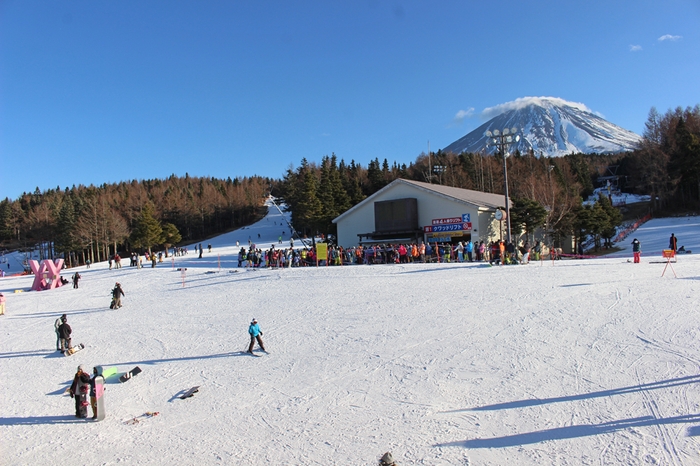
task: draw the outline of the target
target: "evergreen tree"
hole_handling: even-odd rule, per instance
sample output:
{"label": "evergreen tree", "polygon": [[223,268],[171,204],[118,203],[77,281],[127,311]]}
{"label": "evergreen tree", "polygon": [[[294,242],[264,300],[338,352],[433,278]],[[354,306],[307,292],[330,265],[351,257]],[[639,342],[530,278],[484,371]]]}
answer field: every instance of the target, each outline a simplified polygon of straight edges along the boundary
{"label": "evergreen tree", "polygon": [[529,239],[536,229],[544,225],[547,215],[547,210],[538,202],[534,200],[523,198],[518,198],[513,200],[513,205],[510,210],[511,218],[510,223],[512,228],[518,231],[524,230]]}
{"label": "evergreen tree", "polygon": [[182,241],[182,237],[177,228],[174,224],[167,222],[162,225],[162,242],[165,248],[165,257],[168,257],[168,248]]}
{"label": "evergreen tree", "polygon": [[151,202],[147,202],[144,206],[136,221],[136,225],[131,234],[130,241],[134,247],[147,249],[150,255],[152,247],[163,242],[163,230],[159,222],[154,216],[154,207]]}
{"label": "evergreen tree", "polygon": [[373,194],[378,191],[385,186],[384,178],[380,167],[378,159],[375,158],[375,160],[369,162],[367,170],[367,175],[369,183],[369,192],[364,193],[367,195]]}
{"label": "evergreen tree", "polygon": [[685,119],[680,117],[676,126],[674,136],[675,142],[674,147],[670,155],[669,166],[669,172],[676,179],[681,191],[680,195],[683,201],[696,201],[700,200],[700,138],[696,135],[691,133],[687,127]]}
{"label": "evergreen tree", "polygon": [[301,193],[297,207],[293,214],[293,219],[295,228],[315,235],[322,221],[323,213],[323,207],[317,195],[318,189],[317,185],[318,183],[314,172],[308,167],[303,173],[303,183]]}
{"label": "evergreen tree", "polygon": [[76,222],[76,218],[74,206],[71,198],[67,196],[61,207],[56,227],[57,231],[55,247],[56,251],[64,253],[64,257],[69,267],[73,266],[70,252],[80,248],[80,244],[76,239],[74,233]]}

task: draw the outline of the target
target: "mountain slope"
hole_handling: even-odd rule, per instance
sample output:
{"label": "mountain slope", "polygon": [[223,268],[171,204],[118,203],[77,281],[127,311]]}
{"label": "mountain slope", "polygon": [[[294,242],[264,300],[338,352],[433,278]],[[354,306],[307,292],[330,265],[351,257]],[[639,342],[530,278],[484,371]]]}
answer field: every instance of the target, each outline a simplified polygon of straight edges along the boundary
{"label": "mountain slope", "polygon": [[639,135],[613,124],[592,112],[582,104],[568,102],[561,99],[546,97],[535,98],[527,97],[516,101],[486,110],[484,114],[497,113],[499,114],[468,134],[444,148],[445,152],[495,152],[495,147],[487,145],[490,139],[483,134],[488,130],[492,131],[507,128],[518,128],[521,140],[510,148],[510,153],[519,150],[522,154],[532,150],[536,155],[561,156],[574,152],[591,153],[613,153],[633,150],[641,138]]}

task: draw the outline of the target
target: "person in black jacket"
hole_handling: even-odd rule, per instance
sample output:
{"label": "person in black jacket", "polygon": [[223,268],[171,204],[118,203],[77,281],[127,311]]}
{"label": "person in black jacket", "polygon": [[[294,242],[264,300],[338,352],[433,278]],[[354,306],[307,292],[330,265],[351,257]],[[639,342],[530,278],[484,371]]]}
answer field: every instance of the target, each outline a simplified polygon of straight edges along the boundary
{"label": "person in black jacket", "polygon": [[60,352],[64,353],[72,348],[71,343],[71,338],[72,328],[68,325],[65,313],[61,318],[61,324],[58,328],[58,332],[60,344]]}
{"label": "person in black jacket", "polygon": [[80,364],[70,388],[70,396],[75,399],[76,418],[87,418],[87,407],[82,405],[82,403],[86,402],[90,384],[90,376],[84,371],[84,367]]}
{"label": "person in black jacket", "polygon": [[669,241],[669,249],[672,249],[674,252],[677,251],[677,237],[672,233],[670,238]]}
{"label": "person in black jacket", "polygon": [[76,289],[79,287],[79,281],[82,277],[81,276],[77,271],[72,277],[73,284],[73,288]]}

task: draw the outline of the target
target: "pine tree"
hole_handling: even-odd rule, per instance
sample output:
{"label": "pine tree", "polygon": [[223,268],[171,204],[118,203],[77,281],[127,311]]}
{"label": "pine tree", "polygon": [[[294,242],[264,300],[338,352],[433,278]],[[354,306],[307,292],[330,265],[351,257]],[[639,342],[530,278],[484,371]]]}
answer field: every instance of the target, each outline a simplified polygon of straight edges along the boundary
{"label": "pine tree", "polygon": [[163,234],[162,235],[162,241],[165,248],[165,257],[168,257],[168,248],[175,244],[179,243],[182,239],[182,237],[178,230],[176,226],[171,223],[165,222],[162,227]]}
{"label": "pine tree", "polygon": [[163,243],[163,230],[159,222],[154,216],[154,208],[152,202],[147,202],[144,206],[139,216],[136,221],[136,225],[131,235],[130,241],[132,245],[138,248],[142,248],[147,249],[150,255],[152,246]]}

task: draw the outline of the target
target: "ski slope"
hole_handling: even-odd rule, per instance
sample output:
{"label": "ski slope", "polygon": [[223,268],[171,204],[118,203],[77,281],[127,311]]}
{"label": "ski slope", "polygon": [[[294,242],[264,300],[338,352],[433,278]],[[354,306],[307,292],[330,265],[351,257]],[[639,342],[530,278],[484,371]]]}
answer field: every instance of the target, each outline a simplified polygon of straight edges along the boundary
{"label": "ski slope", "polygon": [[[700,286],[700,221],[697,217],[652,220],[627,239],[640,238],[644,252],[641,264],[628,263],[625,258],[549,261],[521,266],[492,267],[482,264],[419,264],[277,269],[236,269],[237,240],[246,247],[248,238],[268,249],[288,227],[274,207],[261,222],[210,241],[213,249],[200,259],[193,252],[152,268],[108,270],[106,262],[78,268],[83,278],[77,291],[68,286],[53,291],[13,293],[31,287],[32,277],[4,277],[0,289],[7,297],[7,315],[0,318],[0,463],[4,465],[51,464],[110,465],[114,464],[375,465],[383,453],[390,450],[400,465],[700,464],[700,359],[698,293]],[[103,422],[75,419],[73,401],[64,392],[79,365],[117,366],[121,374],[137,365],[144,371],[125,384],[108,378],[106,395],[107,417]],[[56,353],[53,321],[66,312],[75,343],[86,343],[86,349],[68,358]],[[248,344],[247,327],[253,316],[259,321],[269,354],[256,358],[241,353]],[[665,265],[655,251],[665,248],[672,231],[692,254],[684,255],[661,277]],[[126,292],[121,310],[109,310],[110,290],[118,280]],[[177,396],[196,384],[202,386],[194,396],[183,401]],[[159,412],[155,417],[138,417],[147,412]]]}

